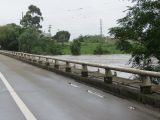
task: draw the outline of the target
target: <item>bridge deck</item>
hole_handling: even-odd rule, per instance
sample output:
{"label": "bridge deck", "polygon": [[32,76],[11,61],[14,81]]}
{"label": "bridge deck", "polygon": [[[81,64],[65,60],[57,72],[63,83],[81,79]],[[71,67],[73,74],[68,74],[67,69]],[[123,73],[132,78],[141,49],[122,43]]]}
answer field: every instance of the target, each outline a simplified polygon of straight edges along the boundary
{"label": "bridge deck", "polygon": [[[16,60],[2,55],[0,55],[0,71],[13,88],[17,94],[35,117],[41,120],[159,120],[160,116],[159,111],[152,108],[135,102],[120,98],[85,85],[76,82],[72,79],[64,77],[48,71],[42,69]],[[5,120],[21,120],[25,119],[23,114],[15,103],[4,84],[2,81],[2,78],[0,78],[0,119]]]}

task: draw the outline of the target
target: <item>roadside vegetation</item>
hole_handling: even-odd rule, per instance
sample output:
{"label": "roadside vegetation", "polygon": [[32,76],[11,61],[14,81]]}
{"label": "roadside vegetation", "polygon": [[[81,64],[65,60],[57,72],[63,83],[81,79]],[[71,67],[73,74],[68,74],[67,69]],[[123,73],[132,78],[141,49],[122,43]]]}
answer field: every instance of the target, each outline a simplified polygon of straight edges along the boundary
{"label": "roadside vegetation", "polygon": [[[118,47],[119,49],[128,53],[132,54],[131,64],[132,62],[133,67],[138,67],[143,69],[154,70],[156,66],[153,66],[153,62],[152,57],[156,58],[159,62],[160,58],[160,28],[160,4],[159,0],[131,0],[134,2],[134,6],[130,7],[128,7],[127,14],[125,17],[118,20],[118,27],[111,28],[110,30],[110,34],[115,37],[118,41]],[[160,62],[156,63],[159,64]]]}

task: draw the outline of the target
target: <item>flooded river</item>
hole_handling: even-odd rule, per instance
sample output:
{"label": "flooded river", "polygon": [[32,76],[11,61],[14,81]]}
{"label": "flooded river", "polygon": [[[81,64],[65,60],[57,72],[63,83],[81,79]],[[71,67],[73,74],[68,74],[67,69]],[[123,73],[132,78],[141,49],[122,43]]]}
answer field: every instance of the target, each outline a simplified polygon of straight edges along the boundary
{"label": "flooded river", "polygon": [[[130,67],[132,65],[129,65],[129,60],[131,57],[131,55],[127,54],[114,54],[110,55],[82,55],[78,56],[68,55],[62,55],[54,56],[54,57],[62,59],[71,60],[78,61],[82,61],[92,63],[102,64],[114,66],[126,67]],[[127,78],[131,77],[131,74],[124,73],[120,72],[117,72],[118,76]],[[104,72],[103,70],[100,71]],[[92,69],[93,71],[93,68]]]}
{"label": "flooded river", "polygon": [[69,60],[82,61],[92,63],[104,64],[108,65],[119,66],[123,67],[125,66],[127,67],[128,65],[129,67],[128,62],[131,57],[131,55],[125,54],[113,54],[111,55],[84,55],[76,56],[68,55],[64,55],[54,56],[57,58],[65,59]]}

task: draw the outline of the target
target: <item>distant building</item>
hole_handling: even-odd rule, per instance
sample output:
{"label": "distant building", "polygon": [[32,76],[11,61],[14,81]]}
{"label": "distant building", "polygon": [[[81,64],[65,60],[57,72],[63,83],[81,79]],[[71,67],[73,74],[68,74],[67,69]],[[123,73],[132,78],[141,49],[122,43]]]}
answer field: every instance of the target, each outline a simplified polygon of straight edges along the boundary
{"label": "distant building", "polygon": [[42,35],[48,38],[51,38],[52,37],[51,33],[48,33],[42,32]]}
{"label": "distant building", "polygon": [[115,43],[116,39],[115,38],[110,36],[106,36],[105,41],[107,43]]}

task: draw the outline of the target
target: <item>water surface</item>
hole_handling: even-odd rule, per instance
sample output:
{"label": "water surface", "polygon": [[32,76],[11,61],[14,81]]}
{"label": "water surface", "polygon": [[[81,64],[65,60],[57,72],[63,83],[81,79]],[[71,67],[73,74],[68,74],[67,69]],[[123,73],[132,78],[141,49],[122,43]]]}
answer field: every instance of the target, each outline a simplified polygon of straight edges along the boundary
{"label": "water surface", "polygon": [[[111,54],[107,55],[82,55],[78,56],[68,55],[63,55],[53,56],[57,58],[69,60],[80,61],[98,64],[102,64],[114,66],[125,67],[129,67],[132,65],[129,65],[129,60],[131,57],[131,55],[127,54]],[[131,74],[119,72],[117,72],[118,76],[127,78],[131,77]],[[96,70],[97,69],[91,68],[88,69],[92,70]],[[104,70],[101,70],[101,72],[104,72]]]}

